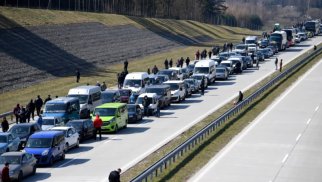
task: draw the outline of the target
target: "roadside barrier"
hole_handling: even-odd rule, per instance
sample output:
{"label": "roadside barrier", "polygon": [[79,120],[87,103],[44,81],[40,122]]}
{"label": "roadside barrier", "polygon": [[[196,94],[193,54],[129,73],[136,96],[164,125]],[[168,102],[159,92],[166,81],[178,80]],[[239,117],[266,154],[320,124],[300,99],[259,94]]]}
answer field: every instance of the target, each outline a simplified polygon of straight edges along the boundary
{"label": "roadside barrier", "polygon": [[163,172],[163,170],[167,169],[171,164],[180,159],[181,156],[188,151],[192,150],[196,145],[202,141],[212,132],[213,132],[220,126],[228,120],[239,113],[240,111],[251,103],[265,92],[276,84],[282,79],[294,72],[303,65],[307,63],[322,52],[322,47],[321,47],[310,54],[309,54],[301,60],[296,63],[289,68],[285,70],[280,74],[275,77],[270,81],[260,88],[234,107],[229,110],[201,130],[169,153],[133,179],[131,180],[132,182],[153,181],[153,178],[156,177]]}

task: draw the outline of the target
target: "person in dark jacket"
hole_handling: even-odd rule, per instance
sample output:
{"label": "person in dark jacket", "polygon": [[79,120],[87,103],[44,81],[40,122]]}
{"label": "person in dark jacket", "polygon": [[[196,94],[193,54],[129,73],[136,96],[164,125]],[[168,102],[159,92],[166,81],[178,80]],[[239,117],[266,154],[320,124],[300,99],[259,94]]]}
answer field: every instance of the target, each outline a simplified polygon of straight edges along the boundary
{"label": "person in dark jacket", "polygon": [[182,69],[184,62],[184,58],[182,56],[179,61],[179,64]]}
{"label": "person in dark jacket", "polygon": [[150,67],[148,67],[147,72],[149,74],[151,74]]}
{"label": "person in dark jacket", "polygon": [[49,96],[45,99],[44,104],[47,104],[45,103],[49,101],[52,100],[51,95],[47,95]]}
{"label": "person in dark jacket", "polygon": [[25,108],[22,106],[21,109],[19,116],[20,118],[20,123],[26,123],[27,116],[27,112]]}
{"label": "person in dark jacket", "polygon": [[154,65],[153,69],[152,67],[152,72],[153,74],[157,74],[159,70],[158,69],[156,65]]}
{"label": "person in dark jacket", "polygon": [[37,120],[37,124],[41,127],[43,123],[43,120],[41,115],[40,114]]}
{"label": "person in dark jacket", "polygon": [[41,109],[43,105],[43,101],[40,96],[41,95],[38,95],[36,100],[35,101],[35,106],[37,114],[38,117],[40,114]]}
{"label": "person in dark jacket", "polygon": [[190,63],[190,58],[188,56],[185,61],[186,65],[186,67],[188,67]]}
{"label": "person in dark jacket", "polygon": [[27,105],[27,110],[29,111],[29,115],[30,114],[32,119],[34,120],[34,116],[35,106],[35,102],[34,104],[33,99],[31,99],[29,103]]}
{"label": "person in dark jacket", "polygon": [[20,119],[19,116],[19,114],[21,109],[19,104],[18,103],[14,109],[13,108],[13,113],[15,116],[16,120],[16,124],[18,124]]}
{"label": "person in dark jacket", "polygon": [[120,168],[116,170],[115,170],[111,172],[110,171],[109,178],[109,182],[120,182],[120,177],[121,169]]}
{"label": "person in dark jacket", "polygon": [[173,67],[173,62],[172,57],[169,62],[169,66],[170,68]]}
{"label": "person in dark jacket", "polygon": [[80,72],[78,68],[76,71],[76,82],[79,83],[80,77]]}
{"label": "person in dark jacket", "polygon": [[3,132],[7,132],[9,128],[9,124],[7,119],[5,118],[7,117],[4,117],[2,122],[1,123],[2,130]]}
{"label": "person in dark jacket", "polygon": [[143,99],[142,106],[143,104],[144,110],[144,115],[148,117],[149,117],[149,113],[148,109],[149,109],[150,102],[149,98],[145,95]]}
{"label": "person in dark jacket", "polygon": [[101,91],[105,91],[107,88],[107,86],[105,82],[103,80],[103,84],[101,86]]}
{"label": "person in dark jacket", "polygon": [[2,182],[10,182],[11,181],[9,173],[9,163],[7,162],[6,161],[5,165],[2,170],[1,177]]}
{"label": "person in dark jacket", "polygon": [[165,69],[168,69],[169,67],[169,63],[167,59],[165,59],[164,63]]}
{"label": "person in dark jacket", "polygon": [[238,103],[243,101],[243,94],[240,90],[239,93],[239,98],[238,96],[237,105]]}
{"label": "person in dark jacket", "polygon": [[205,85],[205,78],[203,77],[202,76],[200,89],[201,91],[201,95],[204,95]]}
{"label": "person in dark jacket", "polygon": [[124,62],[124,71],[127,71],[128,69],[128,61],[126,59]]}

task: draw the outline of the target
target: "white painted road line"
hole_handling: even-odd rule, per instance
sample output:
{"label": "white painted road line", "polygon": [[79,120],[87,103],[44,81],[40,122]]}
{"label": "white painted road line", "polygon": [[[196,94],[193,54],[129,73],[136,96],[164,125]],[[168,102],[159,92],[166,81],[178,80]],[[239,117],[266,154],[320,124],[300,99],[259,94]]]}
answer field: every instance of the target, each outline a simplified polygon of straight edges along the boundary
{"label": "white painted road line", "polygon": [[303,135],[299,134],[296,139],[296,142],[298,142],[300,138],[300,137]]}
{"label": "white painted road line", "polygon": [[311,121],[311,118],[309,118],[307,122],[307,126]]}
{"label": "white painted road line", "polygon": [[285,163],[289,155],[290,154],[286,154],[282,161],[282,163]]}
{"label": "white painted road line", "polygon": [[318,111],[319,107],[318,105],[315,110],[315,112]]}

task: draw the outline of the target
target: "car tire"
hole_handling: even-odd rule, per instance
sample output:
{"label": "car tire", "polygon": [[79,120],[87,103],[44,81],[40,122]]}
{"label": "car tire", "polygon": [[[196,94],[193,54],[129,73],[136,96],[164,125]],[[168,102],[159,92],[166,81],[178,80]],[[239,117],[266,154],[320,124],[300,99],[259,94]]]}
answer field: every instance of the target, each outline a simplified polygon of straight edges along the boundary
{"label": "car tire", "polygon": [[81,139],[78,139],[76,144],[76,148],[79,148],[80,140]]}
{"label": "car tire", "polygon": [[54,159],[52,155],[51,158],[50,157],[48,165],[51,166],[53,165],[54,161]]}
{"label": "car tire", "polygon": [[65,147],[64,150],[64,152],[67,152],[69,148],[69,144],[67,142],[64,147]]}
{"label": "car tire", "polygon": [[60,160],[64,160],[65,158],[65,152],[63,152],[61,156]]}
{"label": "car tire", "polygon": [[114,134],[116,134],[118,131],[118,125],[115,126]]}
{"label": "car tire", "polygon": [[34,166],[32,171],[31,175],[35,175],[36,173],[36,168],[37,170],[36,166]]}
{"label": "car tire", "polygon": [[23,173],[24,172],[20,171],[18,176],[17,181],[20,182],[23,180]]}
{"label": "car tire", "polygon": [[127,127],[128,121],[126,120],[125,126],[122,128],[126,129]]}

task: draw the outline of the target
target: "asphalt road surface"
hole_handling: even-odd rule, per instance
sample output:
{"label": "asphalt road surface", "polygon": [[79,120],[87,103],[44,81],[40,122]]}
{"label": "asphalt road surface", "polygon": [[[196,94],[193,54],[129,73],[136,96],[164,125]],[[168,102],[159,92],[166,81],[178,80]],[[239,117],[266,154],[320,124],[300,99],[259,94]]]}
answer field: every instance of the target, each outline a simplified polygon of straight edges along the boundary
{"label": "asphalt road surface", "polygon": [[322,99],[321,95],[322,85],[322,66],[321,61],[302,77],[290,88],[284,93],[268,108],[245,129],[237,136],[217,155],[189,181],[192,182],[208,182],[212,181],[221,182],[238,182],[242,181],[253,182],[263,181],[268,182],[316,182],[322,180],[322,121]]}
{"label": "asphalt road surface", "polygon": [[[30,182],[39,181],[58,181],[62,182],[83,181],[93,181],[97,182],[102,181],[107,181],[108,175],[110,171],[120,167],[124,171],[131,167],[190,127],[210,114],[233,98],[237,96],[239,90],[246,90],[275,71],[275,67],[273,58],[262,63],[259,70],[253,69],[249,69],[245,71],[241,75],[231,76],[229,80],[217,82],[208,88],[203,97],[197,94],[188,99],[182,103],[174,104],[166,110],[161,110],[161,118],[152,117],[144,119],[141,123],[135,124],[129,124],[127,129],[119,131],[117,134],[109,134],[104,136],[102,141],[89,141],[81,145],[79,149],[74,149],[67,153],[65,160],[57,163],[52,167],[42,168],[37,169],[37,175],[25,179]],[[309,40],[278,54],[278,58],[284,60],[284,65],[293,59],[322,41],[322,37],[318,37]]]}

